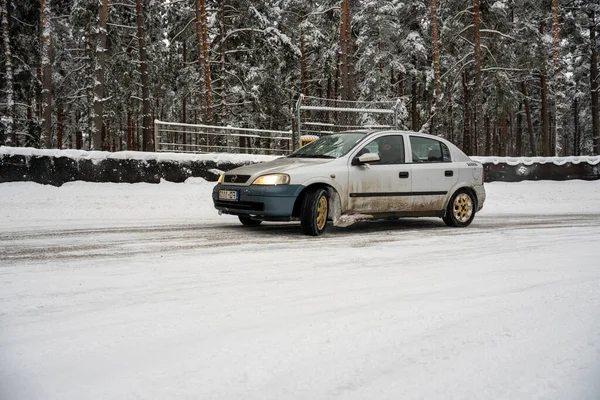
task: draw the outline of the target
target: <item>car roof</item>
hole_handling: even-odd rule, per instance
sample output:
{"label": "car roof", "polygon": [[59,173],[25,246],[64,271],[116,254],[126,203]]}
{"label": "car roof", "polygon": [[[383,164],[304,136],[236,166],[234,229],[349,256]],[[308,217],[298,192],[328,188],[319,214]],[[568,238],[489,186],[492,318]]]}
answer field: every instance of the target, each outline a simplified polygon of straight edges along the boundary
{"label": "car roof", "polygon": [[370,135],[375,134],[385,133],[398,134],[408,134],[425,136],[435,138],[437,138],[437,136],[432,135],[418,132],[414,131],[403,130],[393,129],[379,129],[377,130],[370,130],[369,133]]}
{"label": "car roof", "polygon": [[374,136],[380,134],[407,134],[439,140],[445,143],[452,143],[443,137],[414,131],[395,129],[363,129],[349,130],[334,132],[336,134],[341,134],[364,133],[365,137]]}

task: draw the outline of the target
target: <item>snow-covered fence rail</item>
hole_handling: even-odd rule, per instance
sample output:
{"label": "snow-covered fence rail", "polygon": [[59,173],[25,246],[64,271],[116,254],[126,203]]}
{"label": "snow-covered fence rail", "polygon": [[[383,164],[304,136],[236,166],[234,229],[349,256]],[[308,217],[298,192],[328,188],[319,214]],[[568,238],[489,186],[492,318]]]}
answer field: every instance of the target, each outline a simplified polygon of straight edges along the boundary
{"label": "snow-covered fence rail", "polygon": [[228,126],[212,126],[208,125],[175,123],[155,120],[155,140],[157,152],[198,153],[229,153],[275,155],[284,155],[289,153],[293,150],[292,131],[267,130],[244,128]]}

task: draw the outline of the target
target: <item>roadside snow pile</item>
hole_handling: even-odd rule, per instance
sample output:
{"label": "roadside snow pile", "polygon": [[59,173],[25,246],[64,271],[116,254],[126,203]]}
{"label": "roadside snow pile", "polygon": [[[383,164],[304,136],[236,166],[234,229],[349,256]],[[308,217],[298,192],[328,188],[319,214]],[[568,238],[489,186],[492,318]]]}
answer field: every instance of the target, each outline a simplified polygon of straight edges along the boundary
{"label": "roadside snow pile", "polygon": [[79,160],[90,160],[96,163],[108,159],[114,159],[118,160],[129,159],[144,161],[154,160],[158,162],[165,161],[184,163],[190,162],[209,161],[219,164],[224,163],[254,163],[268,161],[279,157],[277,156],[250,154],[214,153],[196,154],[161,152],[122,151],[118,152],[76,150],[40,149],[25,147],[12,147],[0,146],[0,157],[3,155],[19,155],[27,157],[42,157],[42,156],[59,158],[64,157]]}
{"label": "roadside snow pile", "polygon": [[[40,149],[25,147],[12,147],[0,146],[0,155],[19,155],[27,157],[63,157],[96,161],[108,159],[129,159],[145,161],[152,160],[157,161],[184,162],[210,161],[219,163],[253,163],[270,161],[281,156],[250,154],[216,153],[193,154],[164,152],[151,152],[129,151],[112,152],[102,151]],[[504,163],[512,166],[520,164],[528,165],[552,163],[556,165],[587,163],[594,165],[600,164],[600,156],[539,157],[498,157],[494,156],[486,157],[472,156],[473,161],[496,164]]]}
{"label": "roadside snow pile", "polygon": [[489,163],[498,164],[502,163],[513,166],[521,164],[527,165],[538,164],[544,164],[551,163],[557,165],[563,165],[567,163],[578,164],[583,163],[587,163],[592,165],[596,165],[600,163],[600,156],[580,156],[558,157],[493,157],[495,156],[487,157],[482,157],[472,156],[471,158],[475,161],[483,163]]}

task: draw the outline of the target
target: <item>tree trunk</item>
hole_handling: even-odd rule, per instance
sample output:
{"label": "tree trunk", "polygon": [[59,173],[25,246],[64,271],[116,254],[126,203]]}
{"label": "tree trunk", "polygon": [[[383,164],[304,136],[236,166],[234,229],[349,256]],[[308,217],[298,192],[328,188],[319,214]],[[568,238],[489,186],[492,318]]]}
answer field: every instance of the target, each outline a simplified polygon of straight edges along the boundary
{"label": "tree trunk", "polygon": [[561,116],[568,111],[563,110],[565,106],[564,91],[563,85],[560,73],[560,37],[559,14],[559,0],[552,0],[552,17],[553,39],[553,64],[554,70],[552,82],[552,88],[551,93],[553,93],[554,101],[554,120],[552,132],[550,152],[555,156],[558,156],[559,142],[559,136],[562,137],[563,128],[561,123],[562,119]]}
{"label": "tree trunk", "polygon": [[559,42],[560,38],[559,34],[560,30],[559,23],[559,0],[552,0],[552,10],[553,32],[553,61],[555,77],[559,72]]}
{"label": "tree trunk", "polygon": [[[226,13],[225,11],[227,0],[221,0],[219,3],[219,13],[218,18],[220,43],[219,44],[220,72],[219,87],[216,88],[219,99],[217,115],[214,122],[217,124],[225,125],[227,118],[226,102],[227,96],[225,85],[225,76],[227,76],[226,63],[226,53],[225,40],[226,34],[225,23]],[[245,139],[244,137],[240,137],[240,140]]]}
{"label": "tree trunk", "polygon": [[[454,133],[455,125],[451,118],[452,123],[451,121],[450,126],[450,141],[454,143],[455,141]],[[452,107],[453,106],[450,106],[450,114],[451,116],[453,112]]]}
{"label": "tree trunk", "polygon": [[550,143],[548,113],[548,93],[547,79],[543,71],[540,74],[541,98],[541,109],[540,114],[541,126],[542,148],[542,156],[550,156]]}
{"label": "tree trunk", "polygon": [[590,16],[590,39],[592,54],[591,53],[590,76],[591,102],[592,124],[593,154],[600,155],[600,119],[599,98],[598,55],[598,49],[596,35],[596,22],[595,13],[593,7]]}
{"label": "tree trunk", "polygon": [[536,154],[535,135],[534,135],[532,119],[530,105],[527,90],[526,84],[523,80],[521,83],[521,92],[523,95],[523,100],[526,116],[530,149],[530,156],[535,156]]}
{"label": "tree trunk", "polygon": [[212,93],[211,76],[209,50],[209,45],[207,29],[207,21],[205,0],[196,0],[196,29],[198,45],[198,50],[199,64],[204,73],[205,94],[206,108],[206,119],[204,122],[207,124],[211,124],[212,120]]}
{"label": "tree trunk", "polygon": [[111,143],[110,124],[110,120],[107,120],[105,125],[105,129],[103,130],[104,134],[103,139],[103,150],[106,151],[111,151]]}
{"label": "tree trunk", "polygon": [[41,144],[43,148],[52,148],[52,46],[51,7],[50,0],[41,0],[42,53],[41,71],[42,73],[42,114],[41,129],[42,127]]}
{"label": "tree trunk", "polygon": [[433,64],[434,85],[435,89],[435,101],[436,107],[439,102],[441,91],[440,79],[439,64],[438,35],[437,22],[437,9],[436,0],[431,0],[431,8],[432,30]]}
{"label": "tree trunk", "polygon": [[151,128],[152,123],[151,118],[148,69],[147,62],[145,36],[143,8],[142,0],[136,0],[137,26],[137,32],[139,47],[139,52],[140,70],[142,89],[142,115],[143,151],[155,151],[154,144],[154,140]]}
{"label": "tree trunk", "polygon": [[486,141],[485,150],[484,152],[485,156],[491,156],[492,154],[492,134],[490,128],[490,119],[487,115],[484,119],[484,128],[486,136]]}
{"label": "tree trunk", "polygon": [[514,127],[514,117],[513,113],[509,113],[507,117],[508,128],[507,133],[508,135],[506,147],[506,155],[509,156],[515,156],[515,151],[514,138],[515,134]]}
{"label": "tree trunk", "polygon": [[505,109],[502,109],[501,116],[500,115],[501,120],[500,133],[499,145],[500,143],[499,150],[499,155],[503,157],[507,156],[506,155],[507,141],[507,127],[506,120],[507,118]]}
{"label": "tree trunk", "polygon": [[303,28],[301,28],[300,33],[300,49],[301,53],[300,56],[301,88],[301,92],[304,96],[308,96],[308,83],[307,85],[308,76],[306,62],[305,37]]}
{"label": "tree trunk", "polygon": [[57,103],[57,149],[62,149],[63,147],[64,122],[64,111],[63,106],[61,101],[59,100]]}
{"label": "tree trunk", "polygon": [[[182,120],[181,118],[182,123],[186,124],[187,122],[187,93],[184,92],[182,98]],[[187,61],[187,49],[185,39],[183,42],[183,63],[184,67]],[[185,125],[183,128],[183,144],[186,144],[187,135],[187,131]],[[159,145],[159,143],[155,143],[156,148],[158,149]],[[190,143],[191,145],[191,141],[190,139]]]}
{"label": "tree trunk", "polygon": [[548,125],[549,135],[549,156],[556,156],[556,133],[557,135],[556,128],[556,114],[549,110],[548,113],[548,119],[549,127]]}
{"label": "tree trunk", "polygon": [[479,133],[479,119],[481,114],[481,88],[482,84],[481,79],[481,69],[482,65],[481,56],[480,18],[480,0],[473,0],[473,21],[474,43],[474,58],[475,84],[473,94],[473,122],[472,141],[476,144],[473,150],[473,154],[477,154],[477,145]]}
{"label": "tree trunk", "polygon": [[75,147],[75,133],[77,129],[77,121],[72,115],[70,120],[71,122],[71,126],[73,126],[75,130],[75,132],[74,133],[71,129],[71,133],[69,135],[69,149],[74,149]]}
{"label": "tree trunk", "polygon": [[95,78],[94,85],[93,114],[93,126],[91,134],[91,149],[98,150],[103,149],[103,144],[102,140],[104,127],[103,120],[103,111],[105,78],[104,75],[105,59],[107,35],[106,27],[108,14],[108,0],[102,0],[100,7],[97,31],[96,56]]}
{"label": "tree trunk", "polygon": [[12,56],[10,38],[9,10],[11,5],[10,0],[0,0],[0,15],[3,17],[1,22],[2,26],[4,50],[5,68],[5,81],[6,103],[6,131],[5,144],[8,146],[16,146],[16,136],[14,128],[14,79],[12,65]]}
{"label": "tree trunk", "polygon": [[123,123],[122,114],[119,119],[119,133],[118,137],[119,143],[119,151],[123,151],[123,135],[124,131],[123,127]]}
{"label": "tree trunk", "polygon": [[519,105],[519,109],[517,115],[516,125],[515,146],[516,156],[519,157],[523,156],[522,141],[522,121],[523,117],[522,115],[523,103],[522,101]]}
{"label": "tree trunk", "polygon": [[471,137],[471,141],[472,155],[478,155],[479,149],[479,130],[477,121],[479,117],[479,111],[478,103],[475,103],[472,109],[472,116],[471,120],[472,122]]}
{"label": "tree trunk", "polygon": [[580,135],[579,112],[578,101],[576,97],[573,101],[573,119],[574,123],[573,146],[573,155],[578,156],[580,155]]}
{"label": "tree trunk", "polygon": [[80,127],[80,121],[81,117],[79,112],[77,112],[76,117],[76,125],[75,142],[75,146],[77,150],[82,149],[83,145],[83,140],[82,133]]}
{"label": "tree trunk", "polygon": [[400,97],[404,96],[404,74],[401,72],[399,72],[398,75],[398,97]]}
{"label": "tree trunk", "polygon": [[131,127],[133,144],[133,150],[135,151],[139,150],[139,140],[138,129],[136,121],[136,115],[133,109],[132,112],[132,118],[131,123],[132,123]]}
{"label": "tree trunk", "polygon": [[[333,91],[332,85],[332,78],[330,74],[328,74],[327,81],[327,91],[326,98],[331,100]],[[330,121],[329,111],[326,110],[325,113],[325,121],[328,122]]]}
{"label": "tree trunk", "polygon": [[471,133],[471,123],[469,103],[470,103],[470,99],[468,87],[468,76],[466,71],[464,71],[462,81],[463,85],[464,113],[464,123],[463,146],[463,151],[468,155],[472,155],[471,142],[472,144]]}
{"label": "tree trunk", "polygon": [[418,119],[417,98],[417,88],[418,90],[417,83],[417,78],[413,74],[412,79],[412,83],[411,94],[412,100],[411,104],[412,124],[412,130],[416,132],[417,131],[419,130],[418,123],[419,117]]}
{"label": "tree trunk", "polygon": [[[339,52],[337,55],[336,65],[338,65],[338,69],[337,67],[335,71],[334,88],[334,95],[332,99],[337,100],[340,93],[340,71],[339,66],[341,57]],[[334,104],[338,104],[336,103],[334,102]]]}
{"label": "tree trunk", "polygon": [[[82,137],[82,141],[81,148],[91,149],[92,147],[91,143],[93,139],[92,138],[94,131],[94,102],[95,88],[93,84],[89,84],[85,91],[87,98],[85,105],[86,111],[85,116],[86,120],[85,121],[86,127],[85,131],[87,134],[85,138]],[[86,75],[93,81],[92,76],[95,80],[95,60],[94,51],[92,43],[92,27],[91,16],[88,16],[87,22],[85,27],[84,46],[84,52],[86,61]],[[77,116],[78,123],[81,123],[80,115]]]}
{"label": "tree trunk", "polygon": [[126,136],[127,150],[132,150],[134,149],[133,142],[133,136],[132,123],[133,125],[132,116],[132,112],[130,107],[127,108],[126,125]]}
{"label": "tree trunk", "polygon": [[353,91],[351,79],[352,79],[351,50],[350,25],[351,21],[349,0],[341,0],[341,10],[340,33],[340,62],[339,66],[341,77],[341,96],[342,100],[353,100]]}

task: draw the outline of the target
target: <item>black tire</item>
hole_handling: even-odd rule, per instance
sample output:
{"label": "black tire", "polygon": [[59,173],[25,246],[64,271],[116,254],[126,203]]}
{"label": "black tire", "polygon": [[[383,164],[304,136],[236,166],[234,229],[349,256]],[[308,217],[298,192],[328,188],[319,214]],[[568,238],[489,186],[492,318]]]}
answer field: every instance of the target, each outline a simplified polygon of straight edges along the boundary
{"label": "black tire", "polygon": [[246,226],[257,226],[261,224],[263,222],[260,220],[252,219],[252,218],[245,216],[240,216],[242,215],[238,216],[238,217],[241,223]]}
{"label": "black tire", "polygon": [[301,210],[301,224],[302,230],[305,234],[313,236],[319,236],[324,232],[327,225],[327,220],[329,204],[329,201],[326,190],[319,188],[308,191],[303,200]]}
{"label": "black tire", "polygon": [[445,224],[451,227],[466,227],[470,225],[474,218],[476,211],[476,201],[473,194],[465,189],[461,189],[453,194],[446,210],[443,220]]}

